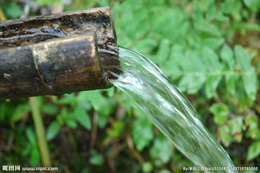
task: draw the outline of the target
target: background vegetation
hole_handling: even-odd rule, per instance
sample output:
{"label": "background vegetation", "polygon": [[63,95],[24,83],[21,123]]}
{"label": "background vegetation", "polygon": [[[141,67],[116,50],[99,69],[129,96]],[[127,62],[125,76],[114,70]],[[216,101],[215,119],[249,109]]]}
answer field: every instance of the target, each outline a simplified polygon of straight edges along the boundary
{"label": "background vegetation", "polygon": [[[10,19],[35,15],[52,12],[58,9],[64,11],[104,6],[110,6],[112,9],[119,45],[139,51],[157,64],[170,80],[182,90],[192,103],[199,114],[201,120],[227,151],[237,166],[260,166],[260,95],[259,91],[260,57],[260,0],[254,0],[157,0],[76,0],[72,2],[68,0],[47,0],[25,1],[0,0],[0,6],[5,16]],[[87,91],[59,96],[50,96],[38,97],[34,100],[25,99],[5,100],[0,102],[0,164],[28,166],[50,165],[58,167],[60,172],[154,172],[158,173],[183,172],[181,168],[194,165],[180,153],[170,143],[148,120],[123,93],[114,88],[106,90]],[[33,117],[42,117],[46,134],[36,132],[37,127],[42,132],[41,124],[34,123]],[[44,147],[40,141],[47,139],[48,146]]]}

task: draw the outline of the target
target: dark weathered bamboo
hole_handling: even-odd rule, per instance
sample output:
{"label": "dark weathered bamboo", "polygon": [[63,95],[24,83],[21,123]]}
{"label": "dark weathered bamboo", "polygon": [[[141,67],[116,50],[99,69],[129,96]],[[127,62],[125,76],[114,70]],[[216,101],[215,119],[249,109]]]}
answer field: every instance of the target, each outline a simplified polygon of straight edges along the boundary
{"label": "dark weathered bamboo", "polygon": [[15,98],[43,95],[58,95],[78,91],[105,88],[112,86],[107,80],[107,72],[108,66],[118,66],[116,39],[112,16],[109,8],[96,8],[82,11],[78,11],[38,17],[0,22],[0,99]]}
{"label": "dark weathered bamboo", "polygon": [[104,78],[102,70],[98,61],[98,54],[96,42],[96,36],[94,32],[88,32],[83,35],[73,36],[63,38],[53,39],[43,42],[31,45],[6,49],[0,49],[0,67],[1,71],[0,82],[0,97],[3,98],[28,97],[28,96],[60,94],[84,90],[104,88],[110,85]]}

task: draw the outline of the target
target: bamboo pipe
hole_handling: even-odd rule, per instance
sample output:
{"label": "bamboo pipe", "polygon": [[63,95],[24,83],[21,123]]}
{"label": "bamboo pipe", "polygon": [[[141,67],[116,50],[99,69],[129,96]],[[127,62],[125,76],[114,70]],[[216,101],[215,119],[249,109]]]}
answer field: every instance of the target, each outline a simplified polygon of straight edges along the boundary
{"label": "bamboo pipe", "polygon": [[69,12],[58,14],[15,20],[0,22],[0,99],[7,99],[34,96],[43,95],[59,95],[79,91],[112,87],[108,81],[106,71],[109,66],[118,66],[118,55],[117,51],[116,38],[113,21],[110,9],[106,7],[103,8],[97,8],[80,11]]}

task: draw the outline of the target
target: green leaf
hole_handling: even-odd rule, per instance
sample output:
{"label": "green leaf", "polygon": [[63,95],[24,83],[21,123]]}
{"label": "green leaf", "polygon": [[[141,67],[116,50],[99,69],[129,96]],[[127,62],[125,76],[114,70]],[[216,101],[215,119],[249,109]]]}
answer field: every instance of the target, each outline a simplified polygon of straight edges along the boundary
{"label": "green leaf", "polygon": [[124,124],[120,121],[115,121],[112,123],[112,127],[108,129],[107,130],[108,137],[112,138],[117,137],[121,134],[122,134],[124,128]]}
{"label": "green leaf", "polygon": [[85,99],[88,99],[95,110],[98,111],[101,105],[104,100],[102,96],[100,91],[96,90],[94,91],[87,91],[81,92],[81,95],[84,95]]}
{"label": "green leaf", "polygon": [[74,94],[74,93],[70,94],[64,94],[62,98],[61,98],[56,102],[59,104],[67,104],[74,105],[76,102],[76,98]]}
{"label": "green leaf", "polygon": [[189,94],[193,94],[198,92],[199,89],[201,89],[207,78],[206,77],[204,74],[207,69],[203,62],[199,57],[200,55],[196,54],[199,52],[191,51],[186,51],[186,52],[183,58],[177,60],[178,64],[184,72],[185,76],[182,77],[178,85],[183,91],[187,91]]}
{"label": "green leaf", "polygon": [[260,152],[260,141],[255,141],[255,142],[251,144],[249,148],[247,157],[247,161],[249,161],[259,156]]}
{"label": "green leaf", "polygon": [[50,5],[51,1],[52,0],[36,0],[37,5],[41,6],[46,5]]}
{"label": "green leaf", "polygon": [[27,145],[26,148],[24,148],[21,154],[22,156],[26,156],[26,157],[31,153],[32,147],[33,146]]}
{"label": "green leaf", "polygon": [[168,140],[160,133],[156,136],[156,137],[153,143],[153,145],[151,149],[150,150],[150,154],[154,159],[158,159],[163,163],[167,163],[169,161],[172,154],[172,152],[171,152]]}
{"label": "green leaf", "polygon": [[251,139],[256,139],[258,132],[258,117],[255,115],[248,115],[245,120],[245,124],[248,128],[247,133],[246,131],[246,136],[249,137],[253,138]]}
{"label": "green leaf", "polygon": [[62,6],[63,4],[64,3],[60,0],[52,0],[52,4],[50,5],[55,6]]}
{"label": "green leaf", "polygon": [[109,97],[113,97],[115,92],[115,87],[111,87],[111,88],[106,90]]}
{"label": "green leaf", "polygon": [[218,133],[221,140],[225,147],[226,145],[226,147],[229,146],[232,141],[232,139],[230,134],[230,130],[228,125],[225,124],[223,125],[218,128]]}
{"label": "green leaf", "polygon": [[3,122],[4,120],[7,109],[7,105],[4,103],[6,102],[2,103],[1,102],[0,109],[0,122]]}
{"label": "green leaf", "polygon": [[230,122],[229,120],[229,124],[231,131],[231,132],[233,135],[237,133],[241,133],[244,125],[243,122],[243,116],[238,116],[234,117]]}
{"label": "green leaf", "polygon": [[27,111],[30,111],[31,108],[30,107],[28,104],[22,104],[18,106],[15,110],[11,117],[11,120],[10,121],[13,126],[16,122],[17,122],[23,119],[23,118],[26,114]]}
{"label": "green leaf", "polygon": [[191,76],[187,75],[187,76],[182,77],[178,85],[179,88],[183,91],[187,91],[188,94],[193,94],[197,93],[199,89],[201,89],[206,80],[206,77],[204,76]]}
{"label": "green leaf", "polygon": [[[86,0],[77,0],[76,2],[71,4],[72,5],[66,6],[65,5],[65,9],[68,11],[77,10],[84,9],[93,8],[97,2],[97,0],[90,0],[92,1]],[[47,1],[48,4],[48,1],[53,2],[53,0],[39,0],[42,1]],[[59,0],[55,0],[57,1]]]}
{"label": "green leaf", "polygon": [[237,141],[239,143],[242,141],[243,135],[242,133],[237,133],[233,135],[235,136],[234,137],[235,141]]}
{"label": "green leaf", "polygon": [[207,12],[212,5],[214,5],[214,0],[200,0],[198,1],[200,6],[203,11],[203,12]]}
{"label": "green leaf", "polygon": [[33,147],[30,154],[31,165],[35,167],[39,165],[40,161],[40,153],[37,147]]}
{"label": "green leaf", "polygon": [[224,124],[222,123],[226,122],[229,111],[228,108],[225,104],[220,103],[216,103],[214,104],[210,107],[210,111],[214,116],[214,122],[219,125]]}
{"label": "green leaf", "polygon": [[209,21],[213,20],[215,18],[216,14],[216,8],[215,1],[213,0],[202,0],[207,3],[207,8],[205,12],[206,14],[206,19]]}
{"label": "green leaf", "polygon": [[200,46],[202,43],[202,39],[199,33],[200,32],[190,31],[189,36],[187,39],[189,44],[189,48],[190,47],[194,49],[198,49],[202,46]]}
{"label": "green leaf", "polygon": [[124,1],[121,5],[121,7],[127,9],[131,9],[135,10],[139,9],[143,7],[142,1],[128,0],[129,1]]}
{"label": "green leaf", "polygon": [[256,12],[258,11],[256,10],[259,10],[260,5],[260,1],[258,0],[243,0],[243,1],[245,4],[251,11]]}
{"label": "green leaf", "polygon": [[142,169],[144,173],[148,173],[152,171],[153,170],[153,166],[151,162],[146,162],[142,165]]}
{"label": "green leaf", "polygon": [[103,116],[99,116],[98,119],[98,127],[102,129],[104,129],[106,126],[108,118]]}
{"label": "green leaf", "polygon": [[230,129],[231,133],[236,141],[239,142],[241,142],[243,136],[242,135],[242,131],[244,128],[243,120],[243,116],[237,116],[235,117],[228,122]]}
{"label": "green leaf", "polygon": [[60,126],[58,122],[57,121],[53,121],[49,126],[46,133],[46,137],[47,141],[49,141],[55,138],[59,132],[60,128]]}
{"label": "green leaf", "polygon": [[252,101],[247,95],[247,94],[244,88],[244,81],[242,80],[237,80],[236,85],[236,89],[235,96],[238,100],[240,104],[240,108],[238,108],[242,111],[246,111],[244,110],[249,108],[247,107],[251,107],[253,102]]}
{"label": "green leaf", "polygon": [[[224,45],[221,50],[220,55],[221,53],[221,58],[225,65],[224,70],[231,72],[232,72],[236,73],[235,68],[235,61],[234,57],[233,52],[229,46],[225,45]],[[227,74],[226,76],[225,74],[226,85],[227,89],[230,93],[234,95],[235,93],[235,85],[238,78],[238,75],[231,75]]]}
{"label": "green leaf", "polygon": [[8,4],[7,9],[8,10],[5,10],[6,15],[11,18],[18,18],[23,14],[23,10],[21,8],[17,3],[18,2],[12,1]]}
{"label": "green leaf", "polygon": [[206,82],[206,94],[208,98],[212,98],[215,94],[216,89],[219,83],[222,78],[218,73],[222,71],[222,66],[216,53],[211,49],[207,47],[203,47],[203,60],[205,64],[208,69],[208,71],[213,73],[213,75],[209,76]]}
{"label": "green leaf", "polygon": [[26,131],[26,135],[29,141],[32,146],[37,146],[37,141],[36,136],[33,130],[31,130],[33,129],[29,127],[27,128],[26,129],[25,133]]}
{"label": "green leaf", "polygon": [[253,66],[251,66],[251,61],[249,55],[247,54],[242,46],[236,45],[235,48],[235,54],[237,62],[240,65],[241,71],[245,73],[242,78],[244,83],[244,87],[248,97],[252,100],[254,100],[256,99],[257,85],[258,84],[256,75],[255,74],[255,70]]}
{"label": "green leaf", "polygon": [[59,124],[63,125],[67,120],[68,118],[68,109],[65,107],[63,107],[60,113],[57,117],[57,122],[58,120]]}
{"label": "green leaf", "polygon": [[[87,110],[91,110],[89,108],[89,102],[96,111],[99,113],[100,117],[106,118],[108,116],[113,112],[115,111],[116,101],[113,97],[106,97],[102,95],[102,92],[107,92],[107,90],[97,90],[95,91],[88,91],[80,92],[80,93],[77,100],[78,100],[78,104],[77,107],[80,107]],[[86,102],[87,100],[88,102]]]}
{"label": "green leaf", "polygon": [[213,72],[220,71],[222,70],[222,66],[220,62],[219,63],[219,58],[217,54],[211,49],[207,47],[203,47],[202,54],[203,52],[203,59],[207,66],[209,71],[215,71]]}
{"label": "green leaf", "polygon": [[44,105],[43,105],[42,109],[44,113],[48,114],[49,115],[56,115],[58,112],[59,111],[57,105],[51,104],[46,104]]}
{"label": "green leaf", "polygon": [[147,118],[139,118],[134,121],[132,129],[132,134],[134,143],[138,151],[142,151],[144,148],[145,147],[150,144],[150,143],[153,138],[152,124],[151,123]]}
{"label": "green leaf", "polygon": [[168,39],[163,39],[160,43],[158,52],[157,53],[158,65],[164,64],[168,57],[170,52],[170,43]]}
{"label": "green leaf", "polygon": [[[149,19],[149,23],[150,29],[151,30],[158,35],[162,37],[167,38],[173,42],[177,42],[177,41],[184,36],[187,31],[189,26],[187,22],[186,24],[187,17],[184,12],[179,8],[173,7],[170,7],[166,8],[159,8],[156,13],[151,13],[148,19]],[[164,24],[168,23],[167,24],[167,25]],[[186,32],[181,32],[184,31]]]}
{"label": "green leaf", "polygon": [[237,76],[231,76],[227,79],[225,80],[227,80],[226,83],[227,89],[230,93],[234,95],[236,91],[235,87],[237,79],[240,77]]}
{"label": "green leaf", "polygon": [[198,0],[195,0],[193,4],[194,6],[194,13],[193,20],[198,21],[202,20],[203,18],[203,12]]}
{"label": "green leaf", "polygon": [[77,123],[74,119],[70,118],[66,121],[66,125],[73,129],[76,129],[78,127]]}
{"label": "green leaf", "polygon": [[216,20],[220,22],[227,22],[229,19],[230,18],[226,16],[220,11],[218,11],[215,17]]}
{"label": "green leaf", "polygon": [[158,173],[171,173],[171,171],[164,169],[165,170],[162,170]]}
{"label": "green leaf", "polygon": [[211,38],[207,38],[203,40],[202,46],[206,46],[214,50],[218,48],[223,44],[225,40],[224,39],[220,37],[221,38],[213,37],[209,37]]}
{"label": "green leaf", "polygon": [[214,25],[211,23],[207,21],[203,20],[200,21],[196,22],[195,23],[195,29],[209,36],[217,36],[217,37],[221,36],[221,33],[216,25]]}
{"label": "green leaf", "polygon": [[209,97],[209,99],[213,97],[214,96],[215,96],[216,89],[218,85],[218,84],[220,81],[222,77],[220,76],[212,76],[214,77],[209,77],[206,82],[206,94],[208,99]]}
{"label": "green leaf", "polygon": [[155,55],[153,59],[151,59],[154,63],[159,64],[161,64],[160,67],[164,74],[174,80],[179,78],[180,76],[181,78],[181,72],[180,68],[178,64],[180,58],[184,56],[184,54],[183,52],[185,51],[183,46],[174,44],[176,45],[171,46],[169,60],[163,62],[156,56]]}
{"label": "green leaf", "polygon": [[92,150],[91,152],[91,156],[89,160],[89,161],[92,165],[101,166],[103,164],[104,160],[103,156],[95,150]]}
{"label": "green leaf", "polygon": [[80,107],[86,110],[91,110],[92,108],[92,106],[90,102],[87,97],[87,93],[89,92],[82,91],[84,92],[79,92],[79,95],[77,97],[77,105],[75,106]]}
{"label": "green leaf", "polygon": [[143,54],[147,54],[153,50],[157,44],[157,43],[154,39],[150,38],[146,38],[144,39],[143,39],[135,43],[134,48],[139,51],[139,52]]}
{"label": "green leaf", "polygon": [[76,107],[74,112],[73,113],[74,117],[77,121],[80,124],[88,130],[91,130],[91,120],[88,114],[87,114],[86,110],[82,109],[84,108]]}
{"label": "green leaf", "polygon": [[229,14],[230,11],[232,6],[233,6],[233,4],[235,0],[225,0],[225,1],[221,3],[220,7],[220,11],[222,11],[224,13]]}
{"label": "green leaf", "polygon": [[251,65],[251,59],[249,55],[248,55],[243,47],[239,45],[236,45],[235,47],[235,51],[236,59],[239,65],[240,65],[241,71],[248,72],[246,71],[251,72],[253,71],[254,73],[254,69]]}
{"label": "green leaf", "polygon": [[109,6],[109,1],[107,0],[99,0],[98,2],[102,8],[103,7]]}
{"label": "green leaf", "polygon": [[240,22],[242,18],[241,11],[241,10],[243,6],[242,1],[236,1],[234,0],[234,2],[231,7],[230,10],[230,12],[235,22]]}

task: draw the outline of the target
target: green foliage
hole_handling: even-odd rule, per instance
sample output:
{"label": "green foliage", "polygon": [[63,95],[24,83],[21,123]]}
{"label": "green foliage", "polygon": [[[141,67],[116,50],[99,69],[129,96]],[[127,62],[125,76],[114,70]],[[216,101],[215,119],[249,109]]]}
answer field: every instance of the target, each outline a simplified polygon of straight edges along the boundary
{"label": "green foliage", "polygon": [[172,173],[168,170],[162,170],[158,173]]}
{"label": "green foliage", "polygon": [[[235,69],[235,62],[233,52],[230,47],[229,47],[226,45],[224,45],[221,50],[220,55],[221,53],[221,60],[223,61],[224,65],[224,70],[229,70],[234,71]],[[234,95],[236,91],[235,88],[236,88],[235,83],[239,76],[235,75],[225,75],[225,80],[227,91]]]}
{"label": "green foliage", "polygon": [[260,141],[257,141],[255,142],[250,145],[247,157],[248,162],[249,161],[257,157],[260,153]]}
{"label": "green foliage", "polygon": [[95,150],[92,150],[91,152],[91,156],[89,161],[90,161],[91,164],[99,166],[103,164],[104,160],[103,156]]}
{"label": "green foliage", "polygon": [[226,121],[228,117],[227,117],[229,112],[228,107],[224,104],[214,104],[210,107],[210,111],[214,116],[214,122],[219,125],[223,124],[225,121],[226,123]]}
{"label": "green foliage", "polygon": [[142,151],[144,148],[145,147],[150,144],[150,143],[153,138],[152,125],[150,121],[146,118],[139,118],[134,121],[132,131],[133,140],[135,144],[137,149],[140,151]]}
{"label": "green foliage", "polygon": [[75,2],[71,5],[65,8],[65,10],[69,11],[74,10],[84,9],[91,8],[97,3],[97,0],[90,0],[92,1],[86,0],[75,0]]}
{"label": "green foliage", "polygon": [[84,127],[89,130],[91,129],[91,121],[88,114],[87,113],[84,109],[77,107],[73,113],[73,115],[77,122],[79,123]]}
{"label": "green foliage", "polygon": [[124,128],[124,124],[120,121],[115,121],[112,123],[112,127],[107,129],[107,136],[108,134],[107,138],[110,139],[112,139],[116,137],[120,136],[120,135],[122,132]]}
{"label": "green foliage", "polygon": [[145,162],[143,165],[142,169],[144,173],[147,173],[152,172],[153,168],[153,166],[151,162]]}
{"label": "green foliage", "polygon": [[[132,10],[125,10],[123,6],[133,6],[130,0],[122,4],[122,8],[114,8],[114,15],[116,19],[122,13],[121,19],[115,20],[119,22],[117,30],[119,43],[126,47],[130,46],[135,49],[146,55],[152,54],[151,59],[158,64],[167,75],[173,79],[180,78],[179,86],[182,91],[186,91],[191,94],[197,93],[201,89],[205,89],[205,93],[208,98],[215,97],[215,92],[221,80],[226,80],[228,91],[235,96],[235,91],[236,85],[240,85],[236,81],[241,76],[244,81],[254,80],[245,86],[245,90],[249,98],[248,100],[250,104],[255,98],[257,87],[255,68],[249,64],[246,68],[240,70],[235,68],[236,63],[240,64],[241,56],[243,61],[250,62],[250,59],[243,49],[235,49],[241,53],[236,54],[236,60],[233,55],[233,51],[225,44],[221,50],[221,58],[217,50],[223,45],[224,41],[225,30],[220,27],[221,23],[214,25],[209,23],[231,12],[235,13],[240,10],[236,7],[242,5],[235,5],[230,1],[225,1],[220,4],[221,8],[217,9],[213,1],[196,1],[190,5],[194,5],[195,11],[190,22],[189,16],[185,14],[187,9],[182,10],[183,6],[168,6],[167,3],[158,2],[149,8],[150,3],[145,1],[144,2],[135,4]],[[228,64],[222,67],[221,59]],[[187,30],[194,25],[195,30]],[[230,20],[233,16],[229,16],[226,20]],[[234,7],[231,9],[226,8],[233,5]],[[141,13],[143,12],[142,17],[137,17]],[[175,16],[174,21],[170,16]],[[206,15],[205,19],[203,16],[204,12]],[[127,24],[131,21],[131,26]],[[131,27],[136,27],[134,31]],[[228,27],[234,27],[233,24]],[[155,42],[159,43],[157,47]],[[170,70],[168,66],[172,66]],[[138,39],[141,37],[145,39]],[[156,49],[159,50],[154,53]],[[241,54],[243,50],[244,54]]]}
{"label": "green foliage", "polygon": [[258,0],[243,0],[245,4],[251,11],[256,12],[257,12],[260,7],[260,1]]}
{"label": "green foliage", "polygon": [[160,164],[164,164],[168,162],[170,159],[171,155],[169,142],[161,133],[157,135],[154,140],[153,145],[150,150],[150,154],[153,159],[157,159],[158,162],[160,162]]}
{"label": "green foliage", "polygon": [[225,146],[227,146],[225,147],[229,146],[232,141],[232,137],[230,133],[230,129],[228,125],[225,124],[225,125],[219,127],[218,130],[218,134],[220,137],[220,139],[224,145]]}
{"label": "green foliage", "polygon": [[248,130],[246,134],[246,138],[247,137],[254,139],[260,139],[260,129],[257,128],[259,128],[258,125],[259,120],[257,116],[255,115],[251,115],[247,116],[245,120],[245,124],[248,128]]}
{"label": "green foliage", "polygon": [[[256,126],[259,119],[249,120],[247,111],[257,111],[252,107],[257,95],[257,91],[259,88],[259,82],[257,78],[257,66],[260,60],[252,62],[253,55],[248,54],[245,48],[237,44],[236,39],[231,38],[236,34],[245,34],[248,32],[258,32],[260,28],[256,25],[249,22],[254,10],[258,11],[260,7],[252,2],[244,2],[246,6],[240,1],[235,1],[223,1],[216,3],[213,1],[200,1],[171,3],[167,1],[159,1],[153,2],[143,1],[134,5],[129,1],[123,3],[119,6],[115,6],[113,12],[117,28],[118,41],[122,46],[131,48],[141,52],[157,64],[160,68],[181,90],[193,95],[197,98],[203,97],[212,100],[213,104],[208,111],[203,111],[205,117],[210,111],[214,116],[214,122],[219,125],[216,136],[225,146],[229,146],[233,141],[239,143],[247,137],[254,137],[258,134],[259,130]],[[220,97],[221,99],[220,103],[214,103]],[[247,118],[248,124],[244,123]],[[131,8],[124,8],[124,5]],[[250,8],[250,3],[254,4]],[[248,27],[251,23],[253,27]],[[194,8],[194,11],[189,9]]]}
{"label": "green foliage", "polygon": [[30,152],[30,161],[33,166],[37,166],[39,164],[40,160],[40,154],[38,149],[36,136],[32,129],[31,128],[27,128],[26,131],[26,135],[28,139],[30,144],[29,143],[29,147],[30,149],[28,155]]}
{"label": "green foliage", "polygon": [[51,0],[36,0],[36,2],[39,6],[48,5],[51,3]]}
{"label": "green foliage", "polygon": [[22,117],[23,119],[26,111],[30,111],[30,106],[27,104],[22,104],[20,105],[16,108],[14,112],[11,116],[10,122],[13,127],[15,123],[22,120]]}
{"label": "green foliage", "polygon": [[252,75],[255,74],[255,69],[251,64],[251,59],[249,55],[247,55],[243,47],[236,45],[235,48],[235,53],[236,59],[240,68],[241,72],[244,72],[245,74],[242,78],[244,83],[244,87],[248,97],[252,100],[255,100],[256,96],[257,86],[258,88],[258,83],[256,75]]}
{"label": "green foliage", "polygon": [[43,105],[42,110],[43,112],[49,115],[56,115],[58,112],[59,111],[57,105],[51,104],[45,104],[47,105]]}
{"label": "green foliage", "polygon": [[[111,6],[119,45],[140,52],[157,64],[167,77],[185,93],[201,116],[201,120],[222,145],[227,148],[229,153],[237,166],[256,166],[260,161],[260,134],[259,77],[260,71],[258,37],[260,31],[259,16],[260,4],[259,0],[245,0],[241,1],[229,0],[216,1],[212,0],[175,1],[167,0],[126,0],[122,1],[106,0],[98,1],[77,0],[70,6],[64,6],[65,10],[85,9],[96,6]],[[112,172],[115,168],[119,172],[153,172],[157,173],[182,172],[182,168],[195,165],[182,156],[170,143],[151,123],[139,109],[121,92],[114,88],[105,90],[87,91],[55,97],[44,96],[40,98],[40,109],[44,122],[48,142],[54,166],[58,166],[60,171],[69,170],[73,172]],[[9,152],[5,152],[4,164],[10,164],[20,162],[27,166],[40,166],[40,154],[35,133],[32,129],[33,123],[30,117],[31,109],[26,98],[18,100],[8,100],[0,102],[0,124],[5,130],[6,141],[4,148]],[[0,0],[1,7],[8,19],[18,18],[24,13],[18,2]],[[36,3],[39,8],[44,7],[50,8],[54,5],[60,5],[63,1],[37,0]],[[70,160],[66,164],[63,160]],[[32,12],[30,15],[39,15]],[[30,160],[20,159],[25,157]]]}
{"label": "green foliage", "polygon": [[12,1],[8,3],[4,3],[2,8],[3,8],[5,13],[8,18],[12,18],[13,19],[18,18],[23,14],[23,10],[22,9],[15,1]]}
{"label": "green foliage", "polygon": [[60,130],[60,126],[58,122],[57,121],[53,121],[49,126],[46,133],[46,138],[48,141],[53,139],[57,135]]}

